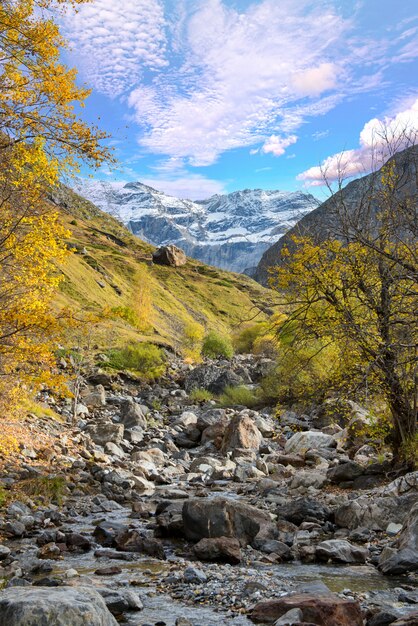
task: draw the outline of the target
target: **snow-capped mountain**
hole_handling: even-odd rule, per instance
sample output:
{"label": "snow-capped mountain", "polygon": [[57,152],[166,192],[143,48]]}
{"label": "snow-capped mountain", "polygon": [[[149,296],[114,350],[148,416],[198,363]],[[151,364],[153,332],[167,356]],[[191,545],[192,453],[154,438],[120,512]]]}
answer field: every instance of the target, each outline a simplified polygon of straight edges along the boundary
{"label": "snow-capped mountain", "polygon": [[75,191],[121,221],[138,237],[155,245],[175,244],[184,249],[186,254],[211,265],[238,272],[243,272],[257,265],[264,251],[274,243],[302,217],[320,204],[312,195],[300,192],[267,191],[259,189],[238,191],[227,195],[215,195],[204,201],[182,200],[165,194],[138,182],[122,183],[77,179],[73,185]]}

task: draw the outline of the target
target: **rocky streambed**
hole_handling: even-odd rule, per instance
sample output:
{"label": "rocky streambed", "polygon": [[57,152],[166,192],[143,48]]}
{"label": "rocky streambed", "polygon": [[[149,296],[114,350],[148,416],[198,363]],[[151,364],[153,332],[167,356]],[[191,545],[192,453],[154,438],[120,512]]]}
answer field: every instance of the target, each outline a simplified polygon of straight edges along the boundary
{"label": "rocky streambed", "polygon": [[[193,369],[178,362],[161,382],[149,387],[127,377],[113,377],[99,370],[86,379],[76,426],[70,426],[70,407],[45,394],[43,399],[62,414],[62,423],[37,422],[38,436],[20,452],[20,458],[5,464],[1,479],[5,490],[16,494],[4,508],[1,521],[0,574],[4,588],[0,595],[0,626],[72,625],[108,626],[119,622],[137,626],[197,626],[266,624],[374,626],[418,624],[418,591],[416,587],[418,564],[418,473],[395,477],[388,461],[376,457],[372,448],[352,438],[356,423],[367,418],[364,411],[353,403],[346,424],[328,423],[318,409],[307,415],[286,411],[277,420],[269,410],[254,411],[243,407],[218,408],[212,401],[195,405],[189,397],[195,387],[216,391],[232,384],[255,385],[268,362],[251,356],[235,358],[233,362],[212,362]],[[56,442],[51,446],[36,445],[51,428]],[[42,497],[42,486],[54,493]]]}

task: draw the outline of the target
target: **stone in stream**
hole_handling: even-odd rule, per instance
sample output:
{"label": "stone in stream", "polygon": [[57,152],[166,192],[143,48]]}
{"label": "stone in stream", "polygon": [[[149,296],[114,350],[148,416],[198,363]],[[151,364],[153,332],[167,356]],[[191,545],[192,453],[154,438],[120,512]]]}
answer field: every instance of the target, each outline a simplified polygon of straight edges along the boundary
{"label": "stone in stream", "polygon": [[185,537],[193,541],[198,541],[203,538],[226,537],[233,537],[239,540],[241,547],[252,543],[257,538],[275,538],[277,532],[268,513],[242,502],[231,499],[218,497],[207,499],[190,499],[183,503],[182,513]]}
{"label": "stone in stream", "polygon": [[250,619],[257,623],[273,624],[291,609],[300,609],[302,612],[302,621],[323,626],[363,626],[363,620],[360,605],[355,601],[340,598],[334,594],[324,595],[298,594],[293,594],[274,599],[261,602],[256,605],[252,610],[250,614]]}
{"label": "stone in stream", "polygon": [[133,591],[122,589],[115,590],[111,589],[104,589],[100,588],[98,591],[105,601],[107,607],[113,615],[119,616],[123,613],[130,611],[140,611],[143,609],[143,605],[138,595]]}
{"label": "stone in stream", "polygon": [[352,544],[345,540],[337,539],[331,539],[319,543],[316,547],[316,556],[319,560],[326,561],[330,561],[338,563],[342,563],[353,564],[358,563],[360,564],[365,563],[369,555],[369,551],[366,549]]}
{"label": "stone in stream", "polygon": [[241,562],[242,555],[241,554],[240,543],[236,538],[228,537],[219,537],[217,538],[203,538],[193,548],[194,552],[199,559],[203,561],[218,561],[233,564],[237,564]]}
{"label": "stone in stream", "polygon": [[99,593],[90,587],[51,587],[45,588],[35,587],[12,587],[0,593],[0,626],[117,626],[117,622],[106,606],[105,602]]}
{"label": "stone in stream", "polygon": [[166,557],[162,543],[156,539],[148,537],[142,537],[137,530],[131,529],[125,529],[122,533],[118,533],[115,539],[116,546],[119,550],[129,552],[136,552],[143,553],[162,560],[166,560]]}
{"label": "stone in stream", "polygon": [[184,573],[184,580],[186,583],[197,584],[207,583],[207,577],[205,573],[201,570],[193,567],[187,567]]}

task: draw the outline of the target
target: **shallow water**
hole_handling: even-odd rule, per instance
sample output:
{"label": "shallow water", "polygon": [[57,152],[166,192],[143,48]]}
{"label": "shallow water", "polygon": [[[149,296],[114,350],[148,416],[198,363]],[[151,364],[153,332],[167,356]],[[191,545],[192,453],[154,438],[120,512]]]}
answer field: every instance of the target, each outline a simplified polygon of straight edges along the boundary
{"label": "shallow water", "polygon": [[[169,556],[167,561],[161,561],[136,554],[130,555],[130,561],[94,556],[94,549],[84,554],[67,554],[63,560],[56,562],[53,573],[62,575],[67,569],[75,568],[81,576],[70,584],[92,584],[97,587],[130,588],[139,593],[144,605],[144,611],[127,615],[127,625],[132,626],[154,625],[159,622],[174,626],[176,619],[180,617],[188,618],[196,626],[216,626],[220,625],[249,626],[253,623],[245,616],[232,617],[227,613],[218,611],[210,606],[188,605],[156,591],[157,582],[162,583],[160,575],[169,571],[175,572],[182,560],[174,554],[172,549],[176,542],[170,542],[167,552]],[[411,585],[411,579],[384,577],[372,566],[363,565],[353,566],[318,564],[306,564],[293,562],[284,564],[252,563],[251,568],[288,582],[293,589],[303,591],[308,585],[324,583],[333,593],[348,589],[354,592],[368,592],[390,590],[407,583]],[[96,521],[105,517],[101,515],[74,519],[72,523],[64,526],[76,532],[92,533]],[[123,509],[106,515],[106,520],[126,524],[133,521],[129,516],[131,510]],[[94,575],[94,571],[99,568],[118,565],[123,572],[110,577]],[[247,568],[243,566],[235,566],[238,575],[246,573]],[[126,558],[127,552],[120,555]],[[141,524],[135,519],[136,526]]]}

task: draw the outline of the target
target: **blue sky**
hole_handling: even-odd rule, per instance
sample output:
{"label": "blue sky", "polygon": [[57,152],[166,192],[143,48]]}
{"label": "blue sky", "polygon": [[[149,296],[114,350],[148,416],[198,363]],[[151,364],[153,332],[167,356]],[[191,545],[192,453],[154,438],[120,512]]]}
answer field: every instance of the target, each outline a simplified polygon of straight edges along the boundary
{"label": "blue sky", "polygon": [[351,176],[368,170],[383,122],[396,139],[400,129],[418,129],[418,0],[95,0],[66,17],[63,26],[70,45],[66,61],[79,69],[79,80],[94,89],[83,111],[83,117],[109,131],[119,164],[117,170],[100,169],[94,176],[107,180],[139,180],[173,195],[195,199],[245,188],[258,188],[292,190],[308,189],[321,197],[321,173],[318,166],[324,163],[331,180],[342,165]]}

